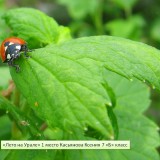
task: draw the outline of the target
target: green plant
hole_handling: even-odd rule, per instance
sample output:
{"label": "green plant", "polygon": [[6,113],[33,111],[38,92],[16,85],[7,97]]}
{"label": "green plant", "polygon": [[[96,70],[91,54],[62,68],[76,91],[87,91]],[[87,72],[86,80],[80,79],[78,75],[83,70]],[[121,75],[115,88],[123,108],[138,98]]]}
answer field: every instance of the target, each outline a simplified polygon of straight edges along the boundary
{"label": "green plant", "polygon": [[[53,150],[47,151],[17,151],[8,151],[0,150],[0,159],[21,159],[22,155],[26,160],[32,156],[32,159],[63,159],[70,160],[75,159],[75,155],[79,159],[87,160],[91,159],[100,160],[124,159],[129,160],[135,159],[146,160],[158,160],[159,156],[155,148],[159,146],[158,126],[142,114],[148,107],[150,103],[149,95],[149,88],[143,83],[146,82],[154,88],[160,89],[160,51],[145,44],[121,38],[108,36],[97,36],[74,39],[72,40],[67,27],[60,26],[51,18],[37,10],[26,8],[17,9],[9,10],[3,17],[6,23],[11,29],[11,34],[25,39],[28,43],[30,48],[38,48],[30,54],[32,58],[26,59],[23,57],[16,61],[21,67],[21,71],[17,74],[14,68],[10,68],[10,72],[13,80],[16,85],[14,93],[10,101],[0,96],[0,109],[5,110],[7,114],[11,117],[12,123],[3,112],[2,120],[5,122],[1,128],[12,125],[11,139],[55,139],[68,140],[109,139],[131,140],[131,150],[126,151],[122,150],[78,150],[74,151],[70,150],[57,151]],[[28,125],[23,125],[24,120]],[[46,128],[41,127],[45,124]]]}

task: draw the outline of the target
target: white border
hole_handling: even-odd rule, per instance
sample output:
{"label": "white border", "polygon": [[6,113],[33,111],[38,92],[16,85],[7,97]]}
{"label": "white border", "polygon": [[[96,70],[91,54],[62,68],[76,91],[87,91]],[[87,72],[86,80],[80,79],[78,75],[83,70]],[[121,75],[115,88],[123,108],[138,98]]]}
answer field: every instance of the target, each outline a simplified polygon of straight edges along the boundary
{"label": "white border", "polygon": [[41,141],[35,140],[37,141],[26,141],[22,140],[10,141],[3,140],[2,142],[1,140],[1,149],[130,149],[130,141],[125,141],[127,140],[121,141],[109,141],[111,140],[106,141],[102,140],[102,141],[82,141],[84,140],[79,141],[75,140],[76,141],[64,141],[60,140],[52,141],[51,140],[47,141]]}

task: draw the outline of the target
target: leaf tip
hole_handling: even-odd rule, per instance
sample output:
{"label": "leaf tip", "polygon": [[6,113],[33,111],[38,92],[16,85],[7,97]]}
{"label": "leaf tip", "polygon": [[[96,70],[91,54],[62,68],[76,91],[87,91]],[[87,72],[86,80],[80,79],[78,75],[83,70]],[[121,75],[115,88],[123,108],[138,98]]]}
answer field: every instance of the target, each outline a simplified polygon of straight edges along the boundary
{"label": "leaf tip", "polygon": [[88,131],[88,128],[86,127],[84,127],[84,131]]}
{"label": "leaf tip", "polygon": [[153,84],[152,87],[153,90],[156,88]]}
{"label": "leaf tip", "polygon": [[114,136],[112,134],[109,138],[112,140],[114,140]]}
{"label": "leaf tip", "polygon": [[112,103],[110,101],[108,104],[109,107],[112,107]]}

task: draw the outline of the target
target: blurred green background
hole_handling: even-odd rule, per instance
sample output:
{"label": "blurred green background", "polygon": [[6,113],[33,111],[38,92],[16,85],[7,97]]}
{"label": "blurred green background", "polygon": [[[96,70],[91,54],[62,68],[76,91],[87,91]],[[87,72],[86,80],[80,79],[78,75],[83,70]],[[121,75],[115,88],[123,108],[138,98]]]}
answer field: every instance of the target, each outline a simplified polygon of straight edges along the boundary
{"label": "blurred green background", "polygon": [[[140,41],[148,44],[160,49],[160,0],[44,0],[4,0],[0,0],[0,17],[4,13],[11,8],[24,7],[29,7],[36,8],[44,12],[55,19],[60,25],[69,26],[73,38],[81,37],[85,36],[102,35],[109,35],[122,37],[137,41]],[[152,101],[150,109],[145,113],[147,116],[153,120],[160,126],[160,94],[158,90],[151,89],[151,97]],[[7,88],[10,77],[7,65],[5,65],[0,62],[0,90],[3,90]],[[0,41],[9,36],[10,36],[11,32],[2,19],[0,19]],[[8,119],[4,118],[4,122],[8,124]],[[0,128],[4,128],[1,125]]]}

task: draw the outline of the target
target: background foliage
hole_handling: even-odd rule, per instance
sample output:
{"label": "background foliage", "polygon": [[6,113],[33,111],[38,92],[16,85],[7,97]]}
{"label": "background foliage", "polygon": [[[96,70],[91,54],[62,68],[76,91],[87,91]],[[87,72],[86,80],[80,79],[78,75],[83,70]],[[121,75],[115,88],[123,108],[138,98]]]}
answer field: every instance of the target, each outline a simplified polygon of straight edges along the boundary
{"label": "background foliage", "polygon": [[[58,0],[36,1],[24,0],[6,1],[0,0],[0,7],[1,24],[0,33],[0,41],[7,37],[12,35],[19,36],[27,41],[30,48],[39,49],[32,53],[32,58],[28,61],[17,61],[21,66],[22,73],[16,74],[12,68],[10,74],[7,66],[1,63],[0,74],[0,88],[2,95],[8,98],[8,100],[1,96],[0,101],[0,139],[98,139],[110,139],[114,137],[120,139],[131,139],[132,149],[129,151],[118,150],[110,151],[98,151],[86,150],[68,151],[0,151],[0,159],[20,159],[20,157],[36,159],[67,159],[71,160],[77,157],[84,160],[93,159],[97,160],[104,159],[123,159],[130,160],[134,159],[147,160],[158,160],[159,156],[156,150],[159,145],[159,137],[157,130],[160,123],[160,104],[159,91],[154,89],[159,87],[159,62],[158,58],[159,51],[147,46],[137,43],[118,38],[101,38],[73,40],[67,43],[62,43],[73,38],[85,37],[99,35],[108,35],[126,38],[136,41],[144,42],[157,48],[160,48],[160,2],[157,0],[88,0]],[[108,116],[107,109],[112,104],[114,113],[117,118],[117,122],[112,116],[113,124]],[[136,65],[137,62],[147,64],[136,69],[129,71],[128,68],[135,68],[130,63],[133,58],[132,63]],[[20,7],[26,7],[37,8],[55,19],[53,19],[47,16],[38,10],[26,9]],[[81,58],[78,53],[88,53],[87,61]],[[132,76],[151,84],[150,88],[134,78]],[[127,57],[127,61],[119,56],[119,51],[125,52],[124,56]],[[98,104],[103,104],[99,110],[93,110]],[[105,59],[104,65],[108,70],[104,70],[101,61]],[[138,55],[139,53],[148,54],[148,57]],[[96,55],[100,49],[102,53],[100,57]],[[44,63],[50,59],[52,59],[52,63]],[[16,89],[12,80],[11,76],[17,85]],[[46,118],[48,127],[45,126],[44,120]],[[95,50],[91,50],[94,43]],[[20,8],[22,9],[10,10],[14,8]],[[98,120],[101,125],[96,125]],[[48,95],[46,102],[45,94]],[[92,62],[91,58],[97,60]],[[129,78],[127,79],[119,75],[121,75]],[[57,94],[53,100],[53,95]],[[55,110],[57,114],[54,118]],[[137,46],[137,52],[134,50]],[[93,54],[92,58],[89,53]],[[104,117],[107,119],[103,122]],[[111,53],[109,57],[107,53]],[[88,102],[88,99],[93,100]]]}

